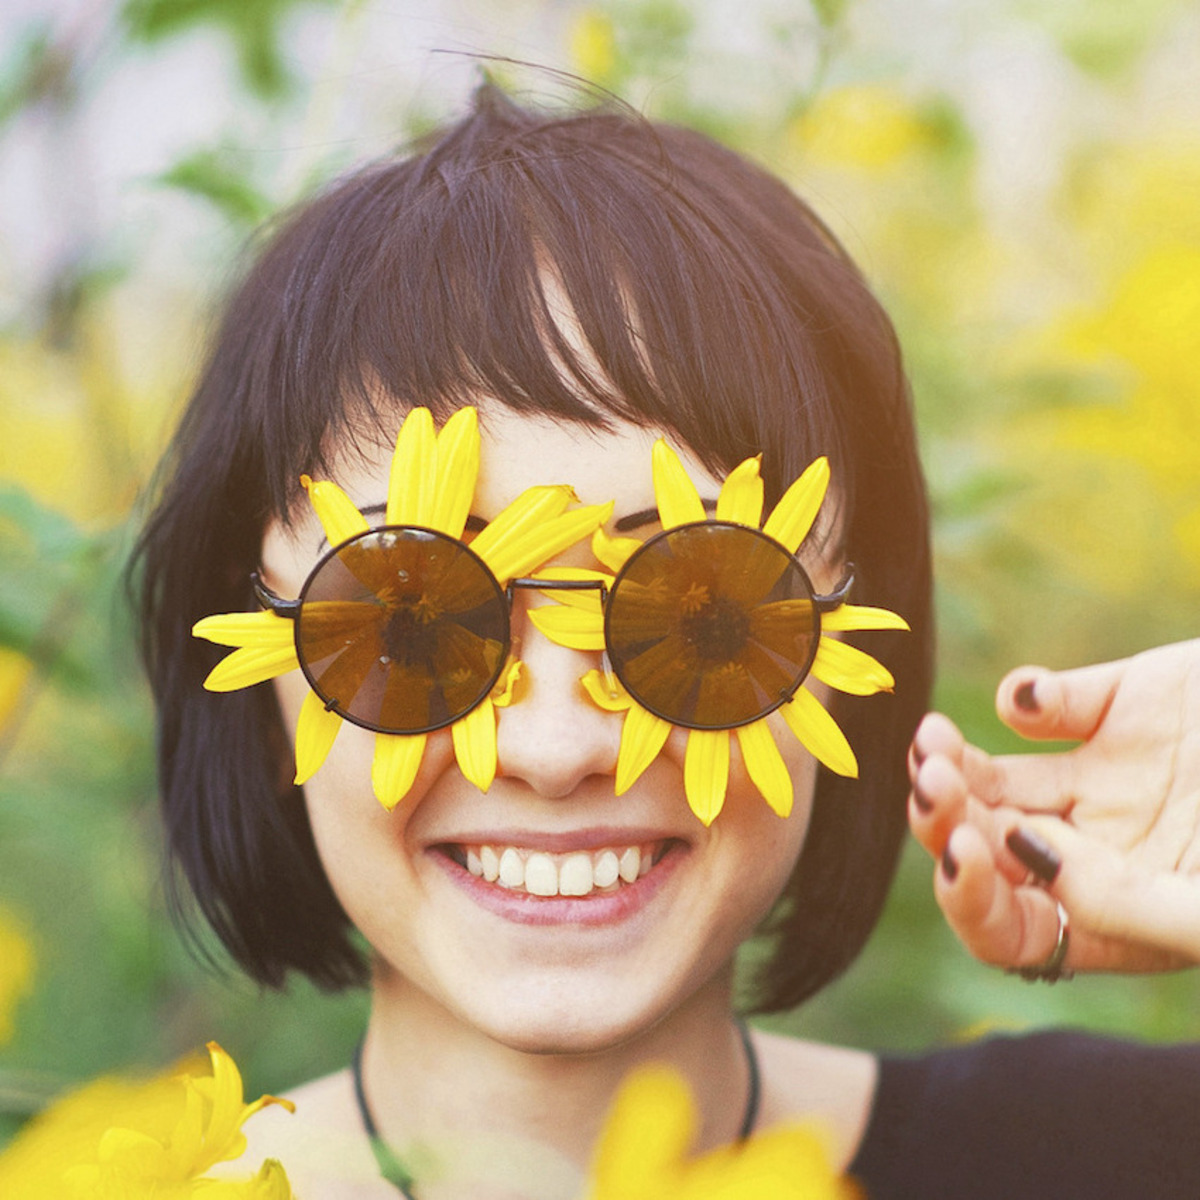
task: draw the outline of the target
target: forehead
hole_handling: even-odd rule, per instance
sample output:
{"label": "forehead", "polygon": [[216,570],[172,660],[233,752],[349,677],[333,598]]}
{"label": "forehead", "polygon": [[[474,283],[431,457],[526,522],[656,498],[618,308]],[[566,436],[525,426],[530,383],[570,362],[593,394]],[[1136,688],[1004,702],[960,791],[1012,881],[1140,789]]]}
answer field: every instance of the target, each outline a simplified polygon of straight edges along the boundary
{"label": "forehead", "polygon": [[[582,505],[615,501],[617,516],[655,507],[652,474],[652,446],[662,431],[611,418],[606,429],[541,414],[521,414],[498,403],[478,403],[482,457],[471,512],[487,521],[527,488],[535,485],[570,484]],[[335,454],[333,477],[361,508],[384,500],[394,442],[376,439]],[[666,434],[704,498],[716,498],[720,483],[678,439]]]}

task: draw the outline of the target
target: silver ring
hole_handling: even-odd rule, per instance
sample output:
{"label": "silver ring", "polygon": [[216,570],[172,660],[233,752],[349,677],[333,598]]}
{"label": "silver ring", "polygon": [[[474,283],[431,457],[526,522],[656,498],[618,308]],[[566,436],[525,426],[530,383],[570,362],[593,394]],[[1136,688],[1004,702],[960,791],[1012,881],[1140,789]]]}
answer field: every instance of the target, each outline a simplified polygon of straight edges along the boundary
{"label": "silver ring", "polygon": [[1046,959],[1042,963],[1026,966],[1008,968],[1008,973],[1018,975],[1027,982],[1043,981],[1049,983],[1054,983],[1061,979],[1066,980],[1073,978],[1074,972],[1063,967],[1070,946],[1070,919],[1061,902],[1055,901],[1058,923],[1058,931],[1055,945]]}

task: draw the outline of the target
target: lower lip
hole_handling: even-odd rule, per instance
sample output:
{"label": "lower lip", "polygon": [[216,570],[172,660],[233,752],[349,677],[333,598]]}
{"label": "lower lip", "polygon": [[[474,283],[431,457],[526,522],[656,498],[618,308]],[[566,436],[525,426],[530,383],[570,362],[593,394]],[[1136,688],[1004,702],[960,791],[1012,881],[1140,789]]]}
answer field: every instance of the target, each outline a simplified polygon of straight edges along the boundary
{"label": "lower lip", "polygon": [[505,888],[473,875],[440,851],[430,851],[432,857],[454,883],[481,907],[509,921],[527,925],[574,925],[597,926],[614,925],[629,919],[646,905],[671,876],[686,854],[686,848],[681,843],[673,843],[648,873],[631,884],[624,884],[615,891],[607,893],[594,892],[588,897],[539,897]]}

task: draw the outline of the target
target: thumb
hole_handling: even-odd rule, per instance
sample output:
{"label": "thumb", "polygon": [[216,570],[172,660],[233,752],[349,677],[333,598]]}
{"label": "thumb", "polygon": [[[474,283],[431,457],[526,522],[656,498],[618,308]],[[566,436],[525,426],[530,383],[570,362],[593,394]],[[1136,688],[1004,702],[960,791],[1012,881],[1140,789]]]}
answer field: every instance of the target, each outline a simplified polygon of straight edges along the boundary
{"label": "thumb", "polygon": [[1128,659],[1060,672],[1036,666],[1023,666],[1006,675],[997,689],[996,708],[999,717],[1014,731],[1030,739],[1086,740],[1094,733],[1106,715],[1122,679]]}

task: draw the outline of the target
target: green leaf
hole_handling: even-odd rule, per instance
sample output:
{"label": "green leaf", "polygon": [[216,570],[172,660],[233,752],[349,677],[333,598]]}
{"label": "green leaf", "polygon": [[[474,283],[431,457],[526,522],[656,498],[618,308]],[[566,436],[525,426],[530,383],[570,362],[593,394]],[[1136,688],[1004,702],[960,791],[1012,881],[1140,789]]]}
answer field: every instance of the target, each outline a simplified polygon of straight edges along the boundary
{"label": "green leaf", "polygon": [[236,152],[228,148],[199,150],[179,160],[165,172],[156,177],[156,182],[208,200],[234,225],[253,227],[262,222],[274,208],[272,202],[250,182]]}
{"label": "green leaf", "polygon": [[334,4],[339,0],[126,0],[122,15],[131,38],[149,43],[167,39],[199,27],[214,26],[224,29],[234,42],[243,80],[252,92],[264,98],[279,98],[291,90],[292,82],[281,47],[283,26],[292,12],[303,4]]}

